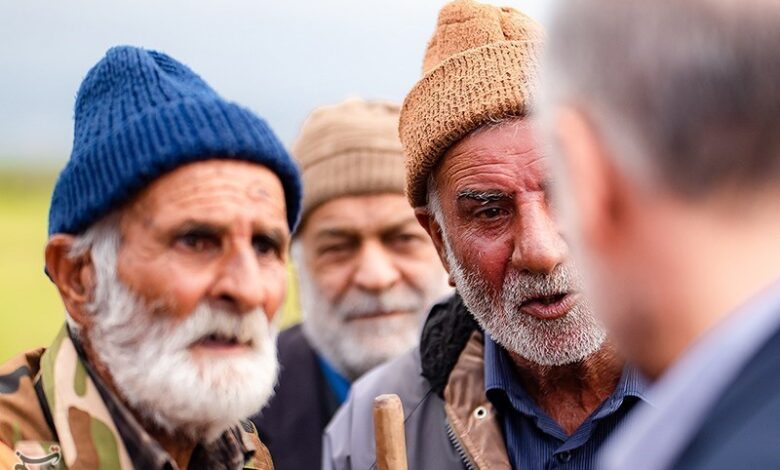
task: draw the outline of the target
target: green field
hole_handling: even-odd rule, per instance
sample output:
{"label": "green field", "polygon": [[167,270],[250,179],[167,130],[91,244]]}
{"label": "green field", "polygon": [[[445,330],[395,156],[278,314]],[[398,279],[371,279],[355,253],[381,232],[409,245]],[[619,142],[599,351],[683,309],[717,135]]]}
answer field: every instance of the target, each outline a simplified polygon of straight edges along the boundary
{"label": "green field", "polygon": [[43,272],[48,208],[54,176],[51,172],[37,172],[31,171],[0,172],[0,313],[2,320],[0,331],[0,362],[25,349],[47,345],[56,333],[63,320],[63,312],[56,289]]}
{"label": "green field", "polygon": [[[51,341],[64,320],[63,308],[55,287],[44,274],[44,248],[47,235],[48,206],[55,175],[52,171],[14,170],[1,170],[0,175],[0,319],[0,363],[24,350],[47,345]],[[290,301],[285,307],[281,325],[288,325],[298,320],[297,301]],[[295,299],[295,285],[291,282],[290,299]]]}

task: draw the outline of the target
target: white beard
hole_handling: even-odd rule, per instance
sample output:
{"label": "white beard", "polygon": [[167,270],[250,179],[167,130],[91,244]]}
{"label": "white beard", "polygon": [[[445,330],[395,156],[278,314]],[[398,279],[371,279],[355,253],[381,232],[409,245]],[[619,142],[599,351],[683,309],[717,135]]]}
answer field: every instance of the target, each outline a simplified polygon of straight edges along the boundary
{"label": "white beard", "polygon": [[[441,272],[435,271],[436,278],[427,281],[428,291],[418,290],[406,285],[400,285],[378,295],[369,294],[354,288],[348,292],[335,304],[324,295],[309,276],[302,264],[298,264],[299,272],[300,301],[303,314],[302,329],[312,345],[333,367],[351,381],[373,368],[408,351],[418,343],[421,327],[429,306],[448,291],[446,281]],[[414,314],[401,314],[371,319],[346,320],[378,311],[408,311]]]}
{"label": "white beard", "polygon": [[[86,335],[99,360],[105,365],[119,392],[128,405],[145,419],[170,434],[182,433],[197,442],[210,442],[231,427],[259,410],[272,396],[277,377],[276,332],[261,309],[240,315],[218,310],[201,303],[185,320],[177,321],[156,309],[148,307],[113,275],[99,280],[92,306],[94,324]],[[249,351],[243,354],[224,357],[193,356],[189,348],[196,340],[213,333],[236,336],[240,341],[251,341]]]}
{"label": "white beard", "polygon": [[534,363],[545,366],[558,366],[581,361],[600,349],[606,338],[606,332],[593,315],[589,303],[581,301],[562,317],[550,320],[542,320],[520,312],[519,305],[530,297],[579,289],[580,281],[571,265],[560,267],[549,275],[525,275],[513,270],[507,272],[501,292],[496,293],[478,272],[467,269],[454,254],[447,240],[445,240],[445,251],[456,287],[465,304],[480,325],[494,340],[508,351],[513,352]]}

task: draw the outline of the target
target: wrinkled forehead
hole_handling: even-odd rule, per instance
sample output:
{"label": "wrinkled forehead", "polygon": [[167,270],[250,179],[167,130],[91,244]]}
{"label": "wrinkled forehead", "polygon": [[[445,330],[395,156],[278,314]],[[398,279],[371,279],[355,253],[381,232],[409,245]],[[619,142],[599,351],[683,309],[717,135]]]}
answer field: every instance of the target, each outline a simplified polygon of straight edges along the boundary
{"label": "wrinkled forehead", "polygon": [[461,139],[447,150],[434,173],[436,187],[439,191],[456,192],[470,190],[502,189],[510,192],[537,189],[546,184],[548,163],[532,126],[523,120],[519,119],[496,125],[484,126]]}
{"label": "wrinkled forehead", "polygon": [[284,191],[278,176],[266,167],[249,162],[228,160],[208,160],[182,166],[154,181],[137,195],[128,205],[125,212],[129,217],[141,217],[150,223],[158,219],[185,216],[194,218],[239,215],[250,218],[260,218],[286,225],[286,212]]}

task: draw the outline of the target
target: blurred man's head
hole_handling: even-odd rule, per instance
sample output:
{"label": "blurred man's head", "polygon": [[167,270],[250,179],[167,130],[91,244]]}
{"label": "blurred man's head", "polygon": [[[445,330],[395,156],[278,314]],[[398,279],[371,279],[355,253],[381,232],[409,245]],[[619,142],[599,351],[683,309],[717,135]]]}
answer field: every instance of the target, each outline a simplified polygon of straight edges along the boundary
{"label": "blurred man's head", "polygon": [[403,159],[397,135],[398,107],[393,104],[352,99],[337,105],[318,108],[306,121],[293,151],[302,168],[305,191],[302,228],[296,236],[293,250],[300,281],[300,298],[303,311],[303,331],[315,349],[335,368],[350,379],[355,379],[371,368],[410,349],[419,340],[419,329],[430,304],[447,291],[446,277],[429,238],[419,225],[403,194]]}
{"label": "blurred man's head", "polygon": [[[286,288],[285,266],[291,230],[298,217],[300,184],[294,164],[263,121],[232,103],[225,102],[185,66],[163,54],[127,47],[113,49],[93,68],[81,88],[76,109],[76,142],[71,160],[61,174],[52,199],[49,240],[46,251],[47,270],[62,296],[72,334],[83,346],[86,358],[107,384],[146,426],[199,441],[211,440],[265,404],[274,389],[277,367],[272,319],[282,303]],[[193,125],[185,134],[177,134],[169,125],[178,121]],[[199,128],[195,116],[220,122],[207,128]],[[129,89],[144,81],[148,96]],[[131,109],[145,116],[141,119],[121,115]],[[128,76],[116,72],[127,67],[136,71]]]}
{"label": "blurred man's head", "polygon": [[564,214],[577,239],[599,311],[624,348],[650,375],[657,375],[697,336],[779,274],[776,269],[780,191],[780,58],[774,49],[780,41],[780,4],[762,0],[621,1],[611,0],[575,0],[561,3],[552,28],[544,80],[544,120],[562,158],[555,161]]}
{"label": "blurred man's head", "polygon": [[482,327],[507,350],[538,365],[555,366],[579,362],[600,349],[606,337],[580,292],[579,278],[569,259],[568,247],[555,219],[548,192],[550,185],[543,153],[526,118],[536,81],[537,55],[541,45],[542,30],[530,17],[510,8],[500,8],[459,0],[444,7],[425,59],[425,74],[408,95],[402,113],[400,131],[407,155],[407,191],[422,226],[429,232],[457,290]]}

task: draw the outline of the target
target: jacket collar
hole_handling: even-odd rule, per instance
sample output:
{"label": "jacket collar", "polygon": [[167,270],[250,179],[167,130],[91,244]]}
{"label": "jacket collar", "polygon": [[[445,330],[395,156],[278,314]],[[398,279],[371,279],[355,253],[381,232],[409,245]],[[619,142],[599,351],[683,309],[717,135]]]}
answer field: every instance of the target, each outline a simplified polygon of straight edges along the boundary
{"label": "jacket collar", "polygon": [[498,422],[496,410],[485,394],[485,385],[484,378],[485,360],[483,336],[482,332],[475,330],[470,335],[450,374],[444,393],[444,406],[448,423],[456,440],[453,444],[462,450],[461,455],[467,462],[467,467],[480,469],[497,468],[511,468],[502,431]]}
{"label": "jacket collar", "polygon": [[53,343],[42,356],[40,375],[42,390],[52,418],[64,462],[67,467],[96,468],[132,468],[131,460],[114,422],[97,388],[80,358],[74,345],[68,334],[67,327],[63,326]]}
{"label": "jacket collar", "polygon": [[459,294],[456,293],[443,301],[433,306],[424,325],[420,343],[420,349],[422,376],[427,379],[435,393],[441,397],[447,384],[450,374],[466,344],[474,331],[481,331],[479,326],[465,306]]}

